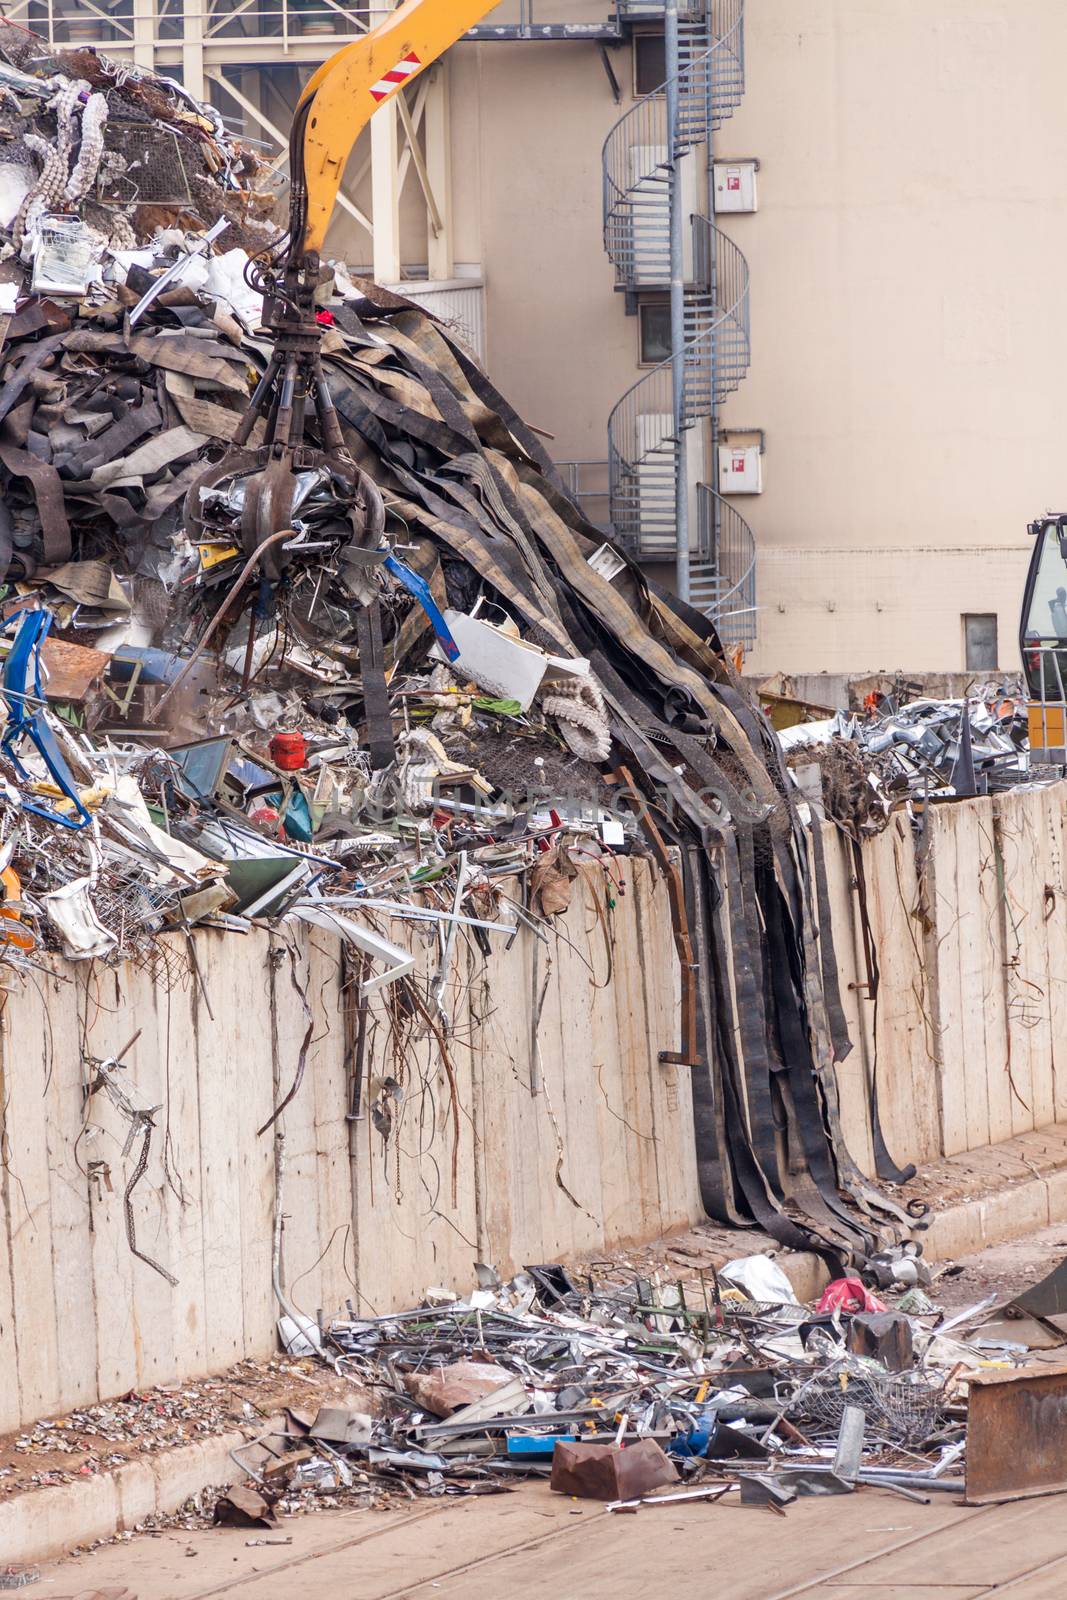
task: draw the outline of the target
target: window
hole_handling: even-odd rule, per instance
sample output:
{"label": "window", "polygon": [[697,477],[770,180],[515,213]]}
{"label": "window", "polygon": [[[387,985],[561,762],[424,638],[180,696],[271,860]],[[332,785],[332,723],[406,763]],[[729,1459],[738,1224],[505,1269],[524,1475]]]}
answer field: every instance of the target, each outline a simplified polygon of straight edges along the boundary
{"label": "window", "polygon": [[1027,620],[1027,633],[1036,641],[1042,640],[1067,644],[1067,567],[1060,549],[1059,528],[1055,521],[1049,521],[1037,536],[1040,543],[1036,577],[1033,587]]}
{"label": "window", "polygon": [[667,78],[665,40],[663,32],[636,32],[633,37],[634,91],[637,98],[653,93],[662,88]]}
{"label": "window", "polygon": [[1058,518],[1045,521],[1037,535],[1028,581],[1028,601],[1022,641],[1023,664],[1030,692],[1041,699],[1063,700],[1067,677],[1067,590],[1067,562],[1061,548],[1061,533],[1067,538],[1067,528]]}
{"label": "window", "polygon": [[671,356],[670,304],[667,299],[641,301],[638,310],[640,349],[639,360],[642,365],[655,365]]}
{"label": "window", "polygon": [[965,670],[970,671],[996,671],[998,667],[998,641],[997,628],[998,620],[996,614],[964,614],[962,619],[964,627],[965,657]]}

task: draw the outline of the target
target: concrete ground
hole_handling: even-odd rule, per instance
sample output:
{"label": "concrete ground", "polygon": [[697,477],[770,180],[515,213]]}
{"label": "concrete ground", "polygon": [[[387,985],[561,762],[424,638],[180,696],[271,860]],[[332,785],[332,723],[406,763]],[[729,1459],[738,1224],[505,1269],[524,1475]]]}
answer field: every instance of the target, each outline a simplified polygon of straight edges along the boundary
{"label": "concrete ground", "polygon": [[1006,1301],[1043,1278],[1067,1256],[1067,1222],[1059,1223],[958,1258],[954,1264],[959,1270],[947,1275],[940,1272],[930,1293],[937,1303],[950,1310],[959,1310],[994,1292],[999,1301]]}
{"label": "concrete ground", "polygon": [[[1067,1499],[1052,1497],[979,1508],[964,1507],[958,1496],[941,1493],[926,1506],[868,1487],[847,1498],[796,1501],[784,1514],[739,1505],[734,1492],[719,1503],[669,1503],[624,1516],[553,1494],[542,1481],[501,1496],[419,1502],[391,1511],[337,1511],[286,1519],[272,1532],[223,1528],[141,1535],[47,1567],[29,1591],[36,1600],[57,1600],[123,1584],[140,1600],[203,1600],[232,1592],[238,1600],[285,1600],[314,1593],[347,1600],[496,1600],[504,1593],[542,1600],[656,1600],[699,1584],[727,1600],[981,1600],[1061,1600],[1067,1591]],[[1067,1224],[959,1259],[960,1270],[932,1290],[939,1302],[958,1308],[994,1291],[1003,1300],[1043,1275],[1067,1253]]]}
{"label": "concrete ground", "polygon": [[[872,1487],[835,1500],[803,1500],[790,1507],[784,1517],[763,1508],[741,1507],[733,1496],[718,1504],[668,1504],[621,1516],[553,1494],[540,1482],[499,1497],[418,1505],[402,1513],[328,1513],[289,1522],[279,1534],[261,1535],[230,1528],[136,1540],[48,1570],[30,1591],[36,1600],[55,1600],[109,1585],[125,1585],[141,1600],[200,1600],[231,1593],[239,1600],[286,1600],[313,1594],[344,1600],[494,1600],[505,1594],[536,1600],[652,1600],[687,1592],[711,1593],[729,1600],[974,1600],[996,1594],[999,1600],[1060,1600],[1067,1590],[1067,1519],[1062,1498],[966,1509],[955,1496],[941,1495],[930,1505],[917,1505]],[[291,1545],[250,1546],[249,1539],[291,1537]]]}

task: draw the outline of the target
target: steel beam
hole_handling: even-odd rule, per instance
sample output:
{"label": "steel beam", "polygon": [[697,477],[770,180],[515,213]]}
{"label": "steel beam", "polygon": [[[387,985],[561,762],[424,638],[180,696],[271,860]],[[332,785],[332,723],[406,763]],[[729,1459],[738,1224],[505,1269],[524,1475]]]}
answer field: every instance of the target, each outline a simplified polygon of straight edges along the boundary
{"label": "steel beam", "polygon": [[575,42],[621,42],[624,36],[621,29],[611,24],[519,24],[482,24],[468,30],[462,42],[570,41]]}
{"label": "steel beam", "polygon": [[[266,114],[236,87],[230,79],[226,78],[219,67],[204,67],[205,78],[218,85],[243,109],[251,119],[277,142],[281,153],[285,155],[288,150],[288,139]],[[338,194],[338,204],[369,232],[373,231],[370,219],[342,193]]]}
{"label": "steel beam", "polygon": [[447,56],[433,70],[429,77],[424,116],[424,133],[426,170],[431,195],[436,199],[438,226],[434,227],[434,219],[431,211],[427,233],[428,276],[432,280],[448,281],[455,276],[454,250],[450,113],[450,72]]}
{"label": "steel beam", "polygon": [[383,104],[370,121],[371,147],[373,272],[374,278],[377,283],[397,282],[401,279],[399,143],[399,119],[395,98]]}

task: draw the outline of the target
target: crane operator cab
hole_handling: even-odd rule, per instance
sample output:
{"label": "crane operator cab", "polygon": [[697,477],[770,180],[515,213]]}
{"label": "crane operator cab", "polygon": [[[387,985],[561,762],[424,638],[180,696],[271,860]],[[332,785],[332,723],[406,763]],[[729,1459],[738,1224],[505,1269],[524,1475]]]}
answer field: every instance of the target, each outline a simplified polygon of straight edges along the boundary
{"label": "crane operator cab", "polygon": [[1035,541],[1026,582],[1020,625],[1020,648],[1028,695],[1028,721],[1032,763],[1067,766],[1067,514],[1049,515],[1027,525]]}

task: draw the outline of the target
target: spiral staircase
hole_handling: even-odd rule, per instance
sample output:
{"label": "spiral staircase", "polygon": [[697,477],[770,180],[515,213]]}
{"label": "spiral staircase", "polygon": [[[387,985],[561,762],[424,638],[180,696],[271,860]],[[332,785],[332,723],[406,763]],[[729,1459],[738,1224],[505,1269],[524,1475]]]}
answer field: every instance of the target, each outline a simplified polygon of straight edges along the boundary
{"label": "spiral staircase", "polygon": [[[681,0],[678,32],[677,101],[674,148],[669,147],[666,85],[636,102],[612,128],[603,148],[604,243],[628,311],[635,313],[644,297],[661,297],[670,284],[672,170],[677,169],[676,193],[686,215],[683,371],[680,407],[675,404],[674,364],[671,355],[649,370],[616,402],[608,422],[610,518],[617,538],[639,559],[674,561],[677,547],[677,505],[683,493],[695,504],[696,518],[690,541],[689,584],[691,602],[715,620],[726,642],[752,644],[755,633],[755,547],[750,528],[735,507],[706,483],[679,483],[679,433],[711,420],[698,436],[709,453],[705,475],[714,480],[715,425],[721,405],[743,380],[749,365],[749,273],[743,254],[699,207],[698,152],[710,173],[712,136],[740,102],[744,87],[743,0]],[[661,17],[664,9],[652,0],[623,0],[623,17],[632,22]]]}

